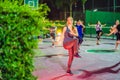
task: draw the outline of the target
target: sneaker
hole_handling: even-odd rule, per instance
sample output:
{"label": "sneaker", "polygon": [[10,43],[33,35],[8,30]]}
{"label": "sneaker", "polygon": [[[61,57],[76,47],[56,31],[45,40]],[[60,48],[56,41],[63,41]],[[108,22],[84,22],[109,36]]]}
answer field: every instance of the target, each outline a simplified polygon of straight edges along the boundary
{"label": "sneaker", "polygon": [[77,58],[81,58],[81,57],[78,53],[73,56]]}
{"label": "sneaker", "polygon": [[50,47],[55,48],[55,46],[53,45]]}
{"label": "sneaker", "polygon": [[99,45],[99,43],[96,43],[96,45]]}
{"label": "sneaker", "polygon": [[67,70],[66,75],[68,76],[72,76],[74,74],[70,71],[72,70]]}

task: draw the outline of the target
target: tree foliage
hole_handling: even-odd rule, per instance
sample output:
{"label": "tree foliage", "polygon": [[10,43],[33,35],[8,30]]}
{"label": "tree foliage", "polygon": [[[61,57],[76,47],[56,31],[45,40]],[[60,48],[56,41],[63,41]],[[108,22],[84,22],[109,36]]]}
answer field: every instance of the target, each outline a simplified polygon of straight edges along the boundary
{"label": "tree foliage", "polygon": [[36,47],[37,47],[37,39],[34,39],[33,35],[39,35],[40,33],[40,29],[47,23],[44,23],[45,19],[45,15],[46,16],[48,11],[50,11],[47,5],[45,4],[41,4],[38,10],[33,10],[28,6],[24,5],[20,5],[18,2],[13,0],[12,2],[10,1],[4,0],[6,1],[0,1],[0,78],[3,80],[35,80],[35,77],[33,77],[32,72],[34,68],[33,63],[33,58],[35,53],[34,53],[32,49]]}
{"label": "tree foliage", "polygon": [[84,14],[85,12],[85,3],[88,1],[86,0],[82,0],[83,12]]}
{"label": "tree foliage", "polygon": [[88,1],[86,0],[56,0],[55,3],[55,4],[58,9],[61,9],[66,12],[67,9],[70,13],[70,16],[72,16],[72,8],[74,4],[80,1],[81,1],[83,8],[83,14],[85,11],[85,3]]}

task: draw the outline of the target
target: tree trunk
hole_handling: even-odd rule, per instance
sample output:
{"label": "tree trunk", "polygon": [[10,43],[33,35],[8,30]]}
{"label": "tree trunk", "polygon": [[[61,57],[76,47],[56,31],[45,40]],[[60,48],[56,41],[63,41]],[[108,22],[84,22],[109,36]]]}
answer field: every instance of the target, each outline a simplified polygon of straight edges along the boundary
{"label": "tree trunk", "polygon": [[72,17],[72,2],[70,5],[70,17]]}
{"label": "tree trunk", "polygon": [[67,13],[65,9],[64,16],[65,21],[67,17],[66,15]]}
{"label": "tree trunk", "polygon": [[43,0],[38,1],[41,3],[43,3]]}
{"label": "tree trunk", "polygon": [[83,3],[83,13],[85,13],[85,5]]}

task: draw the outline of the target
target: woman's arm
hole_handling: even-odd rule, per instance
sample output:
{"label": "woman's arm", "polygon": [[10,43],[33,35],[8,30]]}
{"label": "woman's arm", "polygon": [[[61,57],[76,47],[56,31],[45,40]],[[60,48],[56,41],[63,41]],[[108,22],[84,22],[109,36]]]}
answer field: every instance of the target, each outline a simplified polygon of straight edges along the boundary
{"label": "woman's arm", "polygon": [[116,32],[116,28],[111,28],[110,31],[110,33],[106,35],[109,36],[115,33]]}
{"label": "woman's arm", "polygon": [[114,33],[110,32],[111,33],[105,35],[109,36],[113,34]]}
{"label": "woman's arm", "polygon": [[103,28],[104,26],[105,28],[106,24],[101,24]]}
{"label": "woman's arm", "polygon": [[75,26],[74,29],[70,31],[70,34],[74,36],[78,36],[77,28]]}
{"label": "woman's arm", "polygon": [[83,29],[86,27],[84,26],[86,25],[82,24]]}
{"label": "woman's arm", "polygon": [[96,24],[89,24],[88,22],[88,26],[96,26]]}

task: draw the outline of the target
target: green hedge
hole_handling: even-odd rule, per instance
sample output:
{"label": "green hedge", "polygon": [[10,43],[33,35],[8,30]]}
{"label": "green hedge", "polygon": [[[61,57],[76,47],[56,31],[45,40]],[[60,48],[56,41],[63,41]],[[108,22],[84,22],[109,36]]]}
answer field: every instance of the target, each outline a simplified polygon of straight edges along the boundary
{"label": "green hedge", "polygon": [[35,53],[32,49],[36,47],[37,47],[37,39],[34,39],[33,35],[39,35],[40,33],[40,29],[45,25],[43,21],[44,19],[45,21],[45,16],[47,15],[47,11],[49,11],[49,9],[45,4],[41,4],[38,10],[33,10],[27,6],[23,5],[18,5],[18,3],[16,2],[6,2],[8,1],[2,2],[0,0],[0,78],[3,80],[34,80],[37,78],[33,77],[32,72],[34,68],[33,63],[33,58]]}

